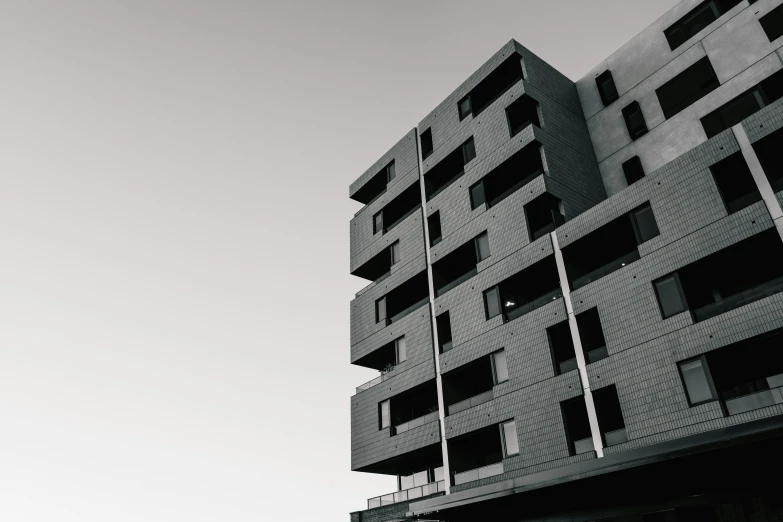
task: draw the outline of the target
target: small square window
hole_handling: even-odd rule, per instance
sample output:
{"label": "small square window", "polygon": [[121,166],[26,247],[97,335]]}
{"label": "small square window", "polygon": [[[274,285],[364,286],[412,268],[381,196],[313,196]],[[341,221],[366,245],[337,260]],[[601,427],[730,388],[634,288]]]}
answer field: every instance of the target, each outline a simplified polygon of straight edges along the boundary
{"label": "small square window", "polygon": [[635,101],[622,109],[623,116],[630,136],[634,141],[648,132],[642,111],[637,101]]}
{"label": "small square window", "polygon": [[421,133],[420,138],[422,153],[422,159],[425,159],[431,155],[433,151],[433,144],[432,133],[430,127]]}
{"label": "small square window", "polygon": [[485,197],[483,181],[480,181],[470,187],[469,191],[470,193],[471,209],[475,209],[485,204]]}
{"label": "small square window", "polygon": [[400,259],[400,245],[399,240],[391,245],[390,250],[391,261],[391,265],[398,263]]}
{"label": "small square window", "polygon": [[519,454],[519,446],[515,421],[512,420],[501,424],[501,433],[504,449],[504,456],[507,457]]}
{"label": "small square window", "polygon": [[475,239],[476,257],[478,263],[490,256],[490,251],[488,238],[488,234],[485,232],[477,237]]}
{"label": "small square window", "polygon": [[501,313],[501,306],[499,288],[496,286],[489,289],[484,292],[485,305],[485,309],[487,320],[493,318]]}
{"label": "small square window", "polygon": [[664,319],[678,314],[688,309],[687,303],[678,276],[675,272],[674,274],[661,278],[653,283],[661,310]]}
{"label": "small square window", "polygon": [[373,220],[373,235],[383,231],[383,212],[381,211],[374,215]]}
{"label": "small square window", "polygon": [[692,406],[712,401],[717,398],[712,381],[707,362],[705,356],[680,363],[679,367],[689,403]]}
{"label": "small square window", "polygon": [[659,235],[659,231],[657,225],[651,206],[648,203],[637,209],[632,212],[631,216],[638,244],[643,243]]}
{"label": "small square window", "polygon": [[763,16],[758,20],[770,41],[771,42],[783,35],[783,5],[780,5]]}
{"label": "small square window", "polygon": [[460,122],[473,112],[472,111],[470,96],[466,96],[466,97],[459,101],[458,106]]}
{"label": "small square window", "polygon": [[643,178],[645,174],[640,160],[638,156],[635,156],[621,164],[628,186],[629,186]]}
{"label": "small square window", "polygon": [[608,106],[619,97],[611,72],[608,70],[596,77],[596,82],[603,105]]}

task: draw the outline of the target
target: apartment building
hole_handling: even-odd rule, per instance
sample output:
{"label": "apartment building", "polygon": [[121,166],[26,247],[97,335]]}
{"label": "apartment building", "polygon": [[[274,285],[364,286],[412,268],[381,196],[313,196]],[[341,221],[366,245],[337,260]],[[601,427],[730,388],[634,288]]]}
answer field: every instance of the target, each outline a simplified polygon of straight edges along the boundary
{"label": "apartment building", "polygon": [[351,522],[413,520],[468,521],[782,521],[783,450],[783,100],[783,0],[684,0],[575,83],[512,39],[351,185],[350,197],[364,205],[350,222],[350,273],[370,281],[351,303],[351,363],[380,371],[377,378],[358,387],[351,400],[352,470],[396,476],[398,489],[367,500],[366,509],[351,514]]}

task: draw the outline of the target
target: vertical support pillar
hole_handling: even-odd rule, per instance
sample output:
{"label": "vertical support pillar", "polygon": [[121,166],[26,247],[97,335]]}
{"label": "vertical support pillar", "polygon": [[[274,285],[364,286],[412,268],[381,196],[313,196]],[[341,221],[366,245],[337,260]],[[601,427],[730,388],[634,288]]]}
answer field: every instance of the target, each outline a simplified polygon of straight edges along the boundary
{"label": "vertical support pillar", "polygon": [[445,491],[446,495],[450,494],[451,479],[445,425],[445,408],[439,358],[439,346],[434,299],[435,299],[428,226],[426,208],[425,188],[423,175],[421,151],[419,145],[419,131],[417,126],[415,133],[417,152],[417,161],[419,173],[421,205],[428,279],[429,299],[429,305],[431,313],[431,322],[434,358],[439,414],[439,420]]}
{"label": "vertical support pillar", "polygon": [[764,202],[772,218],[776,228],[783,241],[783,211],[767,178],[751,144],[743,126],[739,123],[731,128],[734,135],[740,147],[743,156],[747,164]]}
{"label": "vertical support pillar", "polygon": [[599,427],[594,403],[586,369],[586,362],[571,299],[567,276],[565,269],[562,253],[560,249],[556,231],[550,232],[550,234],[563,296],[566,306],[568,322],[575,351],[578,369],[582,386],[595,451],[598,458],[604,457],[602,438]]}

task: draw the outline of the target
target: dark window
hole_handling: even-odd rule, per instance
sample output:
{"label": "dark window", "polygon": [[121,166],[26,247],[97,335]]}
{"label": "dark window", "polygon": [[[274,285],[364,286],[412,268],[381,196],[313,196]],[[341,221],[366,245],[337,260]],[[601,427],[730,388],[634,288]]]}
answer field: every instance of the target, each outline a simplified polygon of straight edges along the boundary
{"label": "dark window", "polygon": [[541,127],[538,112],[538,103],[532,98],[525,94],[509,105],[506,109],[506,113],[511,137],[513,137],[531,124]]}
{"label": "dark window", "polygon": [[386,311],[386,297],[384,296],[376,301],[376,323],[382,322],[386,322],[387,318]]}
{"label": "dark window", "polygon": [[431,155],[433,151],[433,143],[431,129],[429,128],[421,133],[420,137],[422,152],[422,159],[425,159]]}
{"label": "dark window", "polygon": [[703,356],[678,364],[687,395],[690,406],[712,401],[717,398],[715,393],[706,358]]}
{"label": "dark window", "polygon": [[434,246],[439,243],[442,239],[442,235],[440,215],[439,211],[431,215],[427,218],[430,241],[430,246]]}
{"label": "dark window", "polygon": [[382,210],[373,216],[373,234],[386,233],[398,225],[417,210],[421,205],[421,198],[420,187],[418,183],[413,183],[404,190],[391,201],[384,206]]}
{"label": "dark window", "polygon": [[645,174],[640,160],[638,156],[635,156],[621,164],[628,186],[629,186],[643,178]]}
{"label": "dark window", "polygon": [[587,364],[593,363],[608,357],[605,339],[597,307],[595,307],[575,316],[578,328],[583,351]]}
{"label": "dark window", "polygon": [[489,289],[484,292],[485,308],[487,319],[493,318],[501,313],[501,308],[499,288],[496,286]]}
{"label": "dark window", "polygon": [[656,293],[662,314],[664,319],[680,313],[688,309],[688,306],[680,283],[678,275],[675,273],[657,280],[653,282]]}
{"label": "dark window", "polygon": [[780,5],[759,19],[761,25],[771,42],[783,35],[783,5]]}
{"label": "dark window", "polygon": [[560,403],[570,454],[573,455],[594,451],[594,447],[588,415],[583,395]]}
{"label": "dark window", "polygon": [[375,214],[373,218],[373,235],[383,231],[383,213],[382,211]]}
{"label": "dark window", "polygon": [[577,369],[577,361],[572,337],[568,321],[567,320],[547,328],[546,330],[554,365],[555,375],[559,375]]}
{"label": "dark window", "polygon": [[593,396],[599,428],[604,439],[605,446],[610,446],[627,441],[627,436],[625,432],[625,427],[622,412],[615,384],[593,392]]}
{"label": "dark window", "polygon": [[378,305],[376,305],[376,314],[380,321],[384,316],[387,325],[395,323],[420,307],[426,304],[429,300],[429,287],[427,273],[426,271],[422,271],[391,290],[379,302],[383,301],[382,310],[378,310]]}
{"label": "dark window", "polygon": [[483,180],[481,180],[470,187],[469,191],[470,193],[471,208],[474,209],[478,208],[480,206],[484,205],[485,201],[485,195],[484,191]]}
{"label": "dark window", "polygon": [[501,350],[491,355],[491,359],[494,381],[496,385],[506,381],[509,379],[506,354],[505,350]]}
{"label": "dark window", "polygon": [[728,213],[731,214],[762,200],[761,195],[741,152],[737,152],[709,167]]}
{"label": "dark window", "polygon": [[444,353],[450,351],[452,348],[452,335],[450,317],[450,315],[448,311],[441,314],[436,317],[436,324],[440,353]]}
{"label": "dark window", "polygon": [[618,94],[611,72],[608,70],[599,75],[596,79],[599,93],[603,104],[607,106],[619,98]]}
{"label": "dark window", "polygon": [[698,5],[670,27],[663,30],[672,51],[676,49],[709,25],[730,9],[740,3],[740,0],[707,0]]}
{"label": "dark window", "polygon": [[473,137],[471,137],[454,150],[426,173],[424,174],[425,188],[425,193],[427,202],[444,190],[464,174],[464,168],[466,164],[473,160],[476,156],[476,152]]}
{"label": "dark window", "polygon": [[783,128],[772,133],[753,144],[753,147],[773,191],[777,192],[783,190],[783,163],[780,159],[780,151],[783,150]]}
{"label": "dark window", "polygon": [[514,53],[490,73],[463,98],[458,103],[460,121],[471,114],[475,117],[479,114],[521,79],[523,78],[523,72],[521,58],[518,54]]}
{"label": "dark window", "polygon": [[630,214],[637,240],[637,245],[645,242],[659,235],[659,231],[657,225],[652,209],[649,202],[632,211]]}
{"label": "dark window", "polygon": [[396,171],[395,162],[393,161],[386,167],[385,171],[386,173],[387,183],[391,182],[396,176]]}
{"label": "dark window", "polygon": [[731,127],[783,96],[783,69],[773,74],[749,90],[741,94],[701,119],[706,135],[710,138]]}
{"label": "dark window", "polygon": [[701,59],[657,89],[656,93],[664,113],[665,118],[669,119],[720,86],[720,83],[709,60],[706,56]]}
{"label": "dark window", "polygon": [[647,133],[648,130],[640,107],[638,102],[634,101],[622,109],[623,116],[630,136],[632,140],[635,140]]}
{"label": "dark window", "polygon": [[488,234],[485,232],[480,235],[473,241],[475,242],[476,258],[477,262],[480,262],[490,256],[490,251],[488,238]]}
{"label": "dark window", "polygon": [[524,206],[524,210],[528,226],[529,236],[531,242],[551,232],[561,225],[565,223],[565,217],[562,210],[562,204],[559,199],[547,192],[545,192]]}
{"label": "dark window", "polygon": [[350,197],[353,199],[368,205],[386,191],[388,183],[395,177],[395,163],[393,160],[371,178]]}
{"label": "dark window", "polygon": [[391,265],[396,264],[400,259],[400,245],[399,240],[390,246],[390,257]]}

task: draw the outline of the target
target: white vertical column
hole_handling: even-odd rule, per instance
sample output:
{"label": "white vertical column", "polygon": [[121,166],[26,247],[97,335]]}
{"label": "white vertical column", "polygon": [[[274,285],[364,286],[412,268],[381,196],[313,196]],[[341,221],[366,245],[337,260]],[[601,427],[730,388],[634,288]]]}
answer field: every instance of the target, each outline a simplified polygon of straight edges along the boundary
{"label": "white vertical column", "polygon": [[767,178],[744,129],[741,123],[732,127],[732,131],[739,145],[744,158],[747,164],[764,202],[772,218],[778,232],[783,241],[783,211]]}
{"label": "white vertical column", "polygon": [[604,456],[602,440],[586,368],[586,363],[576,320],[572,304],[566,271],[556,232],[552,231],[550,235],[555,256],[561,288],[566,307],[569,326],[573,343],[589,421],[596,455],[600,458]]}
{"label": "white vertical column", "polygon": [[446,495],[450,494],[450,483],[451,479],[445,426],[445,406],[443,396],[442,380],[439,360],[438,337],[435,306],[434,302],[435,296],[431,260],[430,246],[426,206],[425,188],[422,169],[423,160],[419,146],[419,133],[417,127],[415,134],[416,140],[422,210],[422,214],[429,292],[429,304],[431,312],[431,325],[433,337],[433,347],[439,414],[444,481]]}

